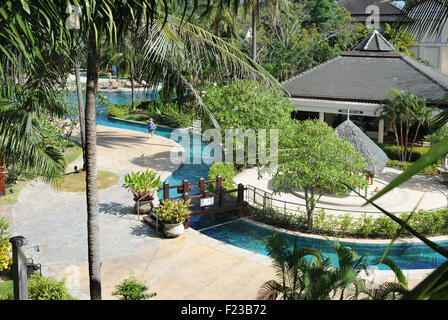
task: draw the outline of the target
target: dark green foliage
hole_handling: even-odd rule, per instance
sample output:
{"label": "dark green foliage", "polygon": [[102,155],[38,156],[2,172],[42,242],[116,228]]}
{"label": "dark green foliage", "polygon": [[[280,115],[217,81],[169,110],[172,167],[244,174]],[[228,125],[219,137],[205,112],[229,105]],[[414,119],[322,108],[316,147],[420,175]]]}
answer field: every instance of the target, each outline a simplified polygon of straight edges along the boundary
{"label": "dark green foliage", "polygon": [[[388,144],[379,144],[379,145],[383,151],[387,154],[388,158],[392,160],[400,160],[396,145]],[[420,157],[424,155],[428,152],[430,148],[428,147],[414,147],[413,152],[411,156],[411,162],[413,162],[417,161]]]}
{"label": "dark green foliage", "polygon": [[28,286],[28,300],[73,300],[73,297],[71,297],[65,285],[65,280],[59,281],[53,278],[47,278],[40,275],[37,273],[32,275],[29,279]]}
{"label": "dark green foliage", "polygon": [[[235,128],[259,130],[257,129],[282,129],[284,123],[287,123],[291,117],[291,113],[294,109],[293,105],[286,99],[275,91],[258,82],[252,81],[234,81],[226,85],[210,86],[200,89],[206,91],[203,97],[203,101],[218,122],[222,129]],[[207,128],[211,127],[211,123],[203,122],[203,128]]]}
{"label": "dark green foliage", "polygon": [[107,114],[112,117],[122,118],[124,117],[124,113],[122,109],[116,106],[114,106],[107,109]]}
{"label": "dark green foliage", "polygon": [[116,291],[112,292],[114,296],[119,296],[121,300],[145,300],[156,295],[156,293],[145,293],[148,289],[145,283],[135,278],[134,274],[131,271],[130,277],[124,280],[119,284],[115,286]]}
{"label": "dark green foliage", "polygon": [[363,257],[360,258],[351,248],[342,246],[337,242],[330,242],[336,253],[338,265],[336,268],[331,267],[331,261],[329,257],[325,259],[319,250],[305,247],[299,248],[296,238],[293,246],[283,237],[279,233],[275,233],[267,239],[266,250],[273,261],[273,265],[277,272],[278,280],[271,280],[264,283],[258,292],[257,299],[266,300],[275,300],[279,299],[288,300],[328,300],[338,298],[342,300],[346,289],[350,287],[357,287],[357,275],[361,268],[365,268],[365,262]]}

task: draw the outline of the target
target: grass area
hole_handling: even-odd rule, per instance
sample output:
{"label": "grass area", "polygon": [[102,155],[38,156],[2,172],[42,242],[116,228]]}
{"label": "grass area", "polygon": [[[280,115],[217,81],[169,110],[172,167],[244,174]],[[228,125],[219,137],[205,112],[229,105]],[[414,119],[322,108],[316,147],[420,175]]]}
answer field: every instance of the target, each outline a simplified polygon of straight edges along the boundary
{"label": "grass area", "polygon": [[0,300],[12,300],[13,298],[14,293],[13,292],[13,280],[6,280],[8,281],[4,281],[0,282]]}
{"label": "grass area", "polygon": [[[85,183],[86,176],[85,172],[81,170],[79,173],[72,173],[66,174],[58,185],[53,186],[53,188],[59,191],[70,192],[83,192],[86,190]],[[111,172],[99,170],[97,177],[97,183],[98,189],[105,189],[113,186],[119,182],[120,177],[116,174]]]}
{"label": "grass area", "polygon": [[72,140],[71,139],[68,143],[66,150],[65,154],[64,152],[64,157],[67,164],[67,165],[71,163],[77,159],[82,153],[82,148],[80,144]]}

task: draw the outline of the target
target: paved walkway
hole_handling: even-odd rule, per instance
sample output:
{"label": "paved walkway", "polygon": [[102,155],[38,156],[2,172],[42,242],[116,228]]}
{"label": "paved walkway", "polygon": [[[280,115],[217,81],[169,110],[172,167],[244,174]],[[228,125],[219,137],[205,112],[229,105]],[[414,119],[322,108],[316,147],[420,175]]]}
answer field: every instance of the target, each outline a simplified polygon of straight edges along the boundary
{"label": "paved walkway", "polygon": [[[375,203],[392,212],[408,212],[413,211],[416,207],[419,209],[431,209],[444,207],[448,207],[448,187],[440,183],[434,178],[430,178],[420,175],[416,175],[400,187],[393,190]],[[234,178],[235,183],[241,183],[245,185],[251,185],[259,189],[273,194],[272,177],[268,174],[263,174],[262,179],[258,179],[258,174],[257,167],[245,170]],[[376,215],[381,214],[377,209],[370,205],[364,207],[343,205],[336,206],[320,202],[317,206],[326,208],[326,211],[336,215],[349,212],[355,216],[363,216],[365,212],[369,215]],[[386,167],[382,173],[376,176],[376,178],[386,183],[390,182],[399,175],[402,171],[397,169]],[[273,198],[293,203],[305,205],[305,200],[298,195],[283,192],[282,193],[273,195]],[[282,207],[282,203],[273,201],[273,205]],[[338,198],[336,202],[341,202],[343,198]],[[417,203],[422,199],[421,204]]]}
{"label": "paved walkway", "polygon": [[[132,195],[121,187],[125,173],[134,170],[149,168],[156,169],[164,179],[178,167],[169,162],[169,150],[175,143],[161,137],[155,136],[149,141],[144,133],[106,127],[98,126],[98,169],[110,170],[120,175],[120,182],[113,187],[99,191],[100,225],[103,297],[107,299],[116,298],[111,295],[115,285],[128,276],[130,270],[150,284],[152,292],[157,292],[157,299],[254,299],[259,288],[265,280],[276,278],[268,258],[244,250],[220,243],[200,234],[194,230],[187,230],[184,236],[176,239],[164,239],[159,237],[152,228],[137,220],[137,216],[132,213],[133,206]],[[27,248],[28,256],[33,257],[35,262],[42,264],[44,276],[54,274],[65,278],[75,297],[87,300],[88,286],[86,212],[85,193],[72,193],[56,191],[42,181],[34,181],[23,189],[16,204],[6,207],[0,207],[0,214],[11,218],[13,235],[24,235],[29,241]],[[82,162],[79,158],[72,166]]]}

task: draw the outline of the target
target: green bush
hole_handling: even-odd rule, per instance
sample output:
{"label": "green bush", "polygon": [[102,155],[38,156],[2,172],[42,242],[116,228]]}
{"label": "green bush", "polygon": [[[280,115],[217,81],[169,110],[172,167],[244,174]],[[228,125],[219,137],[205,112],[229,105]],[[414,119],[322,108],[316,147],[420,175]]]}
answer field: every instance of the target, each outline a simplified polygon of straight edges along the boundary
{"label": "green bush", "polygon": [[113,106],[107,109],[107,114],[112,117],[123,118],[124,116],[124,114],[123,109],[116,106]]}
{"label": "green bush", "polygon": [[114,296],[119,296],[121,300],[144,300],[148,298],[152,297],[156,295],[156,293],[145,293],[148,289],[145,283],[135,278],[133,272],[130,272],[130,277],[124,280],[119,284],[115,286],[116,291],[112,293]]}
{"label": "green bush", "polygon": [[[394,160],[400,160],[396,145],[388,144],[379,144],[379,145],[384,152],[385,152],[389,159]],[[411,162],[414,162],[424,155],[429,152],[430,147],[415,147],[414,146],[413,151],[411,158]],[[410,151],[410,148],[407,150]]]}
{"label": "green bush", "polygon": [[49,278],[44,277],[37,273],[31,275],[28,282],[28,300],[73,300],[67,289],[65,284],[65,280],[59,281],[51,277]]}
{"label": "green bush", "polygon": [[[223,183],[222,186],[228,190],[236,189],[235,188],[235,184],[234,186],[233,180],[237,173],[237,172],[233,164],[220,163],[216,163],[211,166],[211,167],[209,171],[208,178],[208,180],[212,180],[216,179],[217,175],[221,175],[222,177],[226,179]],[[213,192],[217,191],[216,188],[216,184],[208,184],[207,189]]]}

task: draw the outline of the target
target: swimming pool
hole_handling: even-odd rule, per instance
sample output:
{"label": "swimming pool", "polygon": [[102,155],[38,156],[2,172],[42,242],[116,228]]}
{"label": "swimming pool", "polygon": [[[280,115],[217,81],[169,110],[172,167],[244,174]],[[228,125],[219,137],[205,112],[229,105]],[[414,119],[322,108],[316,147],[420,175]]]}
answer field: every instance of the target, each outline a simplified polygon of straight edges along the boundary
{"label": "swimming pool", "polygon": [[[260,254],[267,255],[265,248],[265,239],[275,232],[270,229],[264,228],[231,215],[211,214],[192,218],[189,226],[208,236],[226,243]],[[422,243],[401,243],[393,245],[387,257],[393,259],[403,270],[414,269],[435,269],[448,260]],[[165,180],[172,185],[181,184],[184,178],[193,183],[201,177],[207,177],[210,166],[202,162],[201,164],[183,164]],[[146,125],[137,123],[131,123],[113,119],[107,116],[105,108],[98,104],[98,112],[97,123],[101,125],[138,131],[147,132]],[[388,244],[366,244],[346,242],[340,244],[353,248],[360,256],[364,254],[369,262],[380,258]],[[327,241],[312,238],[298,237],[298,244],[303,247],[311,247],[321,250],[324,256],[332,258],[333,265],[337,267],[337,260],[333,249]],[[105,92],[106,98],[115,103],[128,103],[131,98],[130,92]],[[155,134],[169,139],[173,129],[167,128],[156,129]],[[136,100],[148,99],[153,96],[153,92],[137,92]],[[292,245],[294,242],[295,236],[286,233],[282,233]],[[448,248],[448,241],[440,241],[439,245]],[[171,189],[170,197],[178,196],[175,189]],[[379,266],[380,269],[387,269],[387,266]],[[191,147],[190,155],[193,151]]]}

